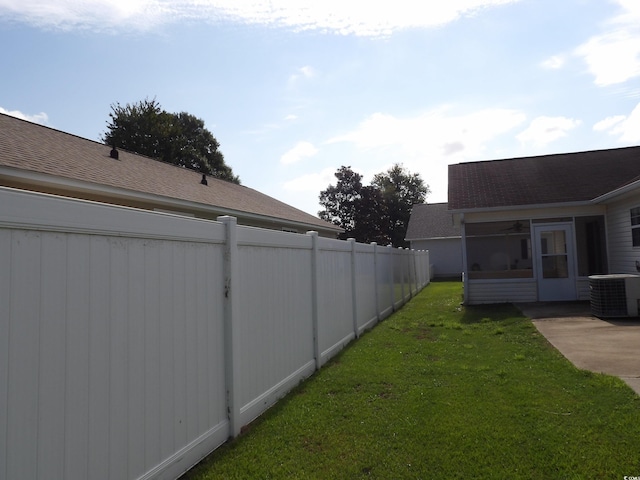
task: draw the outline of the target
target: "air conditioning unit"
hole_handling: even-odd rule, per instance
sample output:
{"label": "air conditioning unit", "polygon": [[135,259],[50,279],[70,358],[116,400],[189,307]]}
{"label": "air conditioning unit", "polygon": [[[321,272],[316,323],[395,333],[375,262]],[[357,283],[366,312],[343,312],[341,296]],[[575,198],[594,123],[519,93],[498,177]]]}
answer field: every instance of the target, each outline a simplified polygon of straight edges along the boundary
{"label": "air conditioning unit", "polygon": [[602,318],[627,317],[637,317],[639,313],[640,293],[640,275],[626,274],[613,274],[609,275],[597,275],[589,276],[591,309],[593,315]]}

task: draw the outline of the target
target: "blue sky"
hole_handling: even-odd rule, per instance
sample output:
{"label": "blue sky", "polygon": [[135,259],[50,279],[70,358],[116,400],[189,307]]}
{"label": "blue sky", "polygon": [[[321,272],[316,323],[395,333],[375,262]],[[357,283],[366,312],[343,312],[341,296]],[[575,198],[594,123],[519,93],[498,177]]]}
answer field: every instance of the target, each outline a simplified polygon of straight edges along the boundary
{"label": "blue sky", "polygon": [[154,98],[169,112],[185,111],[202,118],[221,144],[226,161],[245,184],[315,215],[319,211],[318,192],[335,182],[334,171],[346,164],[362,174],[366,182],[396,162],[421,175],[431,190],[428,203],[447,201],[447,164],[634,145],[640,144],[640,2],[633,0],[450,0],[446,2],[319,0],[0,0],[0,111],[97,141],[105,131],[111,104]]}

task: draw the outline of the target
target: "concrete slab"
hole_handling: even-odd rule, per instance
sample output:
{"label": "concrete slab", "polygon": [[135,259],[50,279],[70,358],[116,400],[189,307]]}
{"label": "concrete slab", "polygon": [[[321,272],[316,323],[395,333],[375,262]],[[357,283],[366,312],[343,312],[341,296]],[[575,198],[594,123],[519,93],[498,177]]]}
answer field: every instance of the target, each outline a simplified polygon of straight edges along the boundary
{"label": "concrete slab", "polygon": [[640,320],[636,318],[632,319],[602,319],[592,316],[589,302],[540,302],[542,303],[520,304],[516,305],[533,323],[541,334],[570,361],[578,368],[617,376],[624,380],[640,396]]}

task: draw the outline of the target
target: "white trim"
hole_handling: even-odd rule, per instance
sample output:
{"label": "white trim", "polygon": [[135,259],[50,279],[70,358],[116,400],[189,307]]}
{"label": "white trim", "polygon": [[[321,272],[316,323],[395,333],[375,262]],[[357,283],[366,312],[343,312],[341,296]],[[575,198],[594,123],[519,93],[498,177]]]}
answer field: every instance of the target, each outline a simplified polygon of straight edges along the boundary
{"label": "white trim", "polygon": [[552,208],[571,208],[589,206],[593,204],[593,200],[587,200],[589,201],[569,202],[543,203],[539,204],[516,205],[478,208],[454,209],[449,210],[452,214],[475,213],[486,213],[499,212],[523,210],[536,210]]}
{"label": "white trim", "polygon": [[[547,223],[533,224],[531,231],[533,249],[532,254],[535,260],[534,277],[536,279],[538,295],[538,301],[570,301],[577,300],[578,294],[577,290],[578,262],[576,249],[575,230],[575,217],[569,222]],[[565,232],[565,253],[567,260],[567,278],[545,278],[542,266],[542,260],[544,252],[540,251],[540,245],[541,233],[547,231],[561,231]],[[552,290],[549,285],[556,285]]]}
{"label": "white trim", "polygon": [[80,180],[44,173],[20,169],[12,167],[0,166],[0,176],[5,176],[14,179],[39,185],[67,189],[97,195],[105,195],[123,199],[148,202],[174,208],[180,210],[184,209],[205,212],[217,216],[233,216],[244,219],[267,223],[295,226],[304,231],[317,229],[334,234],[340,233],[341,229],[334,229],[320,225],[264,215],[251,213],[239,210],[216,206],[149,193]]}
{"label": "white trim", "polygon": [[434,240],[447,240],[456,239],[460,239],[463,237],[460,235],[458,236],[438,237],[429,237],[409,238],[405,238],[405,241],[415,241]]}
{"label": "white trim", "polygon": [[632,193],[637,190],[640,186],[640,179],[629,184],[602,195],[592,200],[592,203],[596,204],[605,202],[611,200],[628,193]]}

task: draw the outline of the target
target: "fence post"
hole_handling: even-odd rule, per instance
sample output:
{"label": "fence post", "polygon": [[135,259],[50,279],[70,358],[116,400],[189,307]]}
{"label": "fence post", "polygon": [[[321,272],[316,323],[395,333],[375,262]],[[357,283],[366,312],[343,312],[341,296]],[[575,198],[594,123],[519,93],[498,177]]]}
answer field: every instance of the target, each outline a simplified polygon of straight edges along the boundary
{"label": "fence post", "polygon": [[407,259],[406,258],[407,272],[407,281],[408,287],[409,299],[413,298],[414,293],[413,286],[413,280],[412,257],[412,252],[409,248],[405,248]]}
{"label": "fence post", "polygon": [[426,271],[425,285],[431,282],[431,272],[430,255],[430,251],[426,250],[425,258],[424,261],[426,262],[425,273]]}
{"label": "fence post", "polygon": [[402,247],[398,247],[398,251],[400,255],[400,302],[403,306],[404,304],[404,284],[405,280],[404,275],[405,264],[404,257],[404,250]]}
{"label": "fence post", "polygon": [[353,329],[356,338],[360,337],[358,323],[357,300],[357,279],[356,256],[356,242],[355,238],[349,238],[348,241],[350,244],[351,250],[350,254],[351,276],[351,291],[352,313]]}
{"label": "fence post", "polygon": [[376,242],[371,243],[373,250],[373,254],[374,284],[374,294],[375,302],[376,318],[379,323],[381,317],[381,313],[379,297],[379,286],[378,263],[378,246]]}
{"label": "fence post", "polygon": [[311,238],[312,245],[311,256],[311,286],[312,290],[311,294],[312,300],[312,324],[313,346],[313,353],[315,361],[315,367],[317,371],[321,368],[321,356],[319,336],[319,303],[318,299],[319,295],[319,284],[318,257],[319,253],[318,242],[318,232],[314,231],[308,231],[307,233]]}
{"label": "fence post", "polygon": [[390,277],[390,286],[391,300],[392,312],[396,311],[395,304],[395,274],[394,259],[395,251],[390,244],[387,248],[389,252]]}
{"label": "fence post", "polygon": [[418,271],[418,267],[416,263],[417,259],[416,252],[415,250],[410,250],[411,254],[409,265],[412,273],[411,278],[412,299],[416,295],[419,289]]}
{"label": "fence post", "polygon": [[224,281],[224,348],[226,395],[230,437],[236,437],[241,431],[240,418],[240,400],[237,396],[238,391],[237,384],[239,380],[239,362],[237,358],[239,351],[239,341],[237,328],[235,327],[234,316],[237,310],[238,301],[238,268],[237,259],[238,255],[237,236],[237,218],[230,216],[221,216],[216,219],[225,225]]}
{"label": "fence post", "polygon": [[420,252],[412,249],[412,266],[414,274],[415,293],[419,292],[421,287],[420,286],[420,270],[419,266],[420,256]]}

